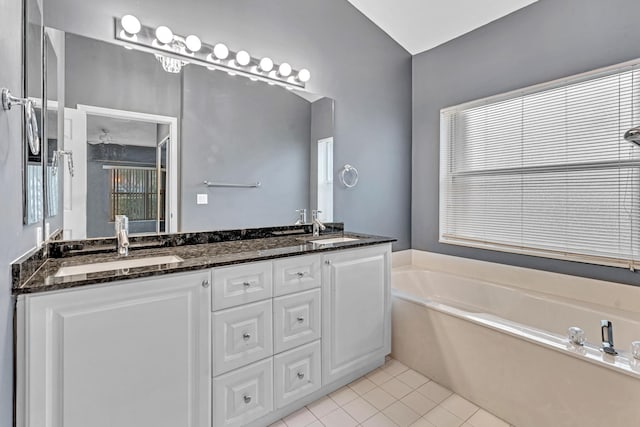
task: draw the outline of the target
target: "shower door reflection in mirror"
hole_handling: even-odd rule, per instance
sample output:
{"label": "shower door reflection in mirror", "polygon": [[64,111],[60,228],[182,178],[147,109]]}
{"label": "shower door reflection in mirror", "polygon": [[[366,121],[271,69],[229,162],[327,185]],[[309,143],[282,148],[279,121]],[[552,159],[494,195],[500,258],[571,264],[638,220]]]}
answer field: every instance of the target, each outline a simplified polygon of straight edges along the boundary
{"label": "shower door reflection in mirror", "polygon": [[82,239],[113,235],[115,215],[126,215],[129,219],[130,234],[160,233],[176,231],[177,187],[177,118],[84,105],[78,105],[76,109],[64,109],[71,137],[65,137],[65,149],[73,152],[75,176],[65,175],[63,239]]}

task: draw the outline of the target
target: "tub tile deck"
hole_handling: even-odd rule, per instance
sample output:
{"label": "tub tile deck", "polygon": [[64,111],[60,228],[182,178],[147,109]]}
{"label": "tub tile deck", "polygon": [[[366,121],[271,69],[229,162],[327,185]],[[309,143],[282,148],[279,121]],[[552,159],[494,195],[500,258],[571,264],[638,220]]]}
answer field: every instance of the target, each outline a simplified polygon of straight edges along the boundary
{"label": "tub tile deck", "polygon": [[273,427],[347,427],[352,426],[375,427],[511,427],[506,422],[420,374],[410,369],[395,359],[388,359],[384,366],[298,411],[271,425]]}

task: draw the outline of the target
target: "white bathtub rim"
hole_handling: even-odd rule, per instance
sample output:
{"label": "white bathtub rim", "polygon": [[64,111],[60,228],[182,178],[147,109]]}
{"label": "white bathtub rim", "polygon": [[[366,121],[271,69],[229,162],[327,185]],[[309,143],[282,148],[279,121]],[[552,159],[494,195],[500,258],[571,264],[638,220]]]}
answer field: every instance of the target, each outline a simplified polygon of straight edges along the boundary
{"label": "white bathtub rim", "polygon": [[631,285],[553,272],[448,255],[414,249],[402,251],[394,258],[394,270],[417,269],[445,273],[507,286],[534,292],[555,297],[562,297],[608,307],[612,309],[640,314],[640,287]]}
{"label": "white bathtub rim", "polygon": [[432,300],[420,298],[392,287],[392,296],[408,302],[428,308],[453,317],[459,318],[513,337],[521,339],[536,345],[541,346],[584,361],[602,368],[609,369],[625,375],[640,379],[640,360],[635,360],[629,352],[618,350],[619,356],[611,356],[603,352],[597,347],[589,343],[582,346],[573,345],[566,337],[511,321],[486,313],[473,313]]}
{"label": "white bathtub rim", "polygon": [[479,284],[509,290],[515,290],[521,293],[525,296],[537,299],[551,299],[558,302],[570,305],[577,306],[599,312],[613,314],[617,316],[625,317],[636,322],[640,322],[640,313],[619,308],[610,307],[610,305],[573,298],[563,295],[558,295],[510,285],[498,282],[494,282],[484,279],[477,279],[467,275],[460,275],[448,271],[430,270],[412,265],[405,265],[407,266],[397,267],[392,269],[392,274],[402,273],[409,274],[423,274],[436,273],[454,277],[458,277],[473,281]]}

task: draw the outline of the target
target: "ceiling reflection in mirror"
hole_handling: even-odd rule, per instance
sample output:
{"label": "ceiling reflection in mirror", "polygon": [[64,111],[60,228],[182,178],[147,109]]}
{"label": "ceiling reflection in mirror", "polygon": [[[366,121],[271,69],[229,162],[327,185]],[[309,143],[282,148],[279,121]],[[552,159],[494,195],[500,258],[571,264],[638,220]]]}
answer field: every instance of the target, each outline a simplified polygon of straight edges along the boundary
{"label": "ceiling reflection in mirror", "polygon": [[[333,137],[333,100],[306,92],[295,91],[192,64],[185,65],[179,74],[166,72],[153,54],[125,48],[121,45],[64,32],[64,51],[56,59],[63,64],[63,78],[55,81],[61,105],[56,111],[62,143],[52,141],[53,153],[58,152],[56,167],[49,162],[52,178],[46,202],[50,221],[66,240],[113,236],[115,215],[128,215],[131,234],[163,233],[245,228],[292,224],[298,219],[297,209],[318,209],[319,188],[326,202],[332,174],[320,182],[317,162],[327,165],[326,154],[319,160],[319,153],[333,153],[319,150],[318,142]],[[334,213],[326,211],[321,218],[332,219]],[[326,203],[327,209],[332,210],[333,203]],[[231,187],[215,184],[239,184]],[[243,186],[260,182],[259,186]]]}

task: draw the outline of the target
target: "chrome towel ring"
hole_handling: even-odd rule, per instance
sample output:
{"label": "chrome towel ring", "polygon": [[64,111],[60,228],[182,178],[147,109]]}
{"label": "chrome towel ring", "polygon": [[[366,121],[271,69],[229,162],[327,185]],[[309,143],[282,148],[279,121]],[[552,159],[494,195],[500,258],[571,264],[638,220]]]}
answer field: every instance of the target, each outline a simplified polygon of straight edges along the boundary
{"label": "chrome towel ring", "polygon": [[346,163],[342,170],[340,171],[339,176],[340,181],[344,186],[348,188],[352,188],[356,186],[359,178],[358,171],[354,166],[347,164]]}
{"label": "chrome towel ring", "polygon": [[37,118],[33,104],[33,101],[27,98],[18,98],[13,96],[8,89],[3,88],[0,95],[1,99],[2,107],[5,110],[10,110],[14,104],[20,105],[24,106],[25,128],[27,140],[31,151],[34,155],[38,155],[40,152],[40,141],[38,129]]}

